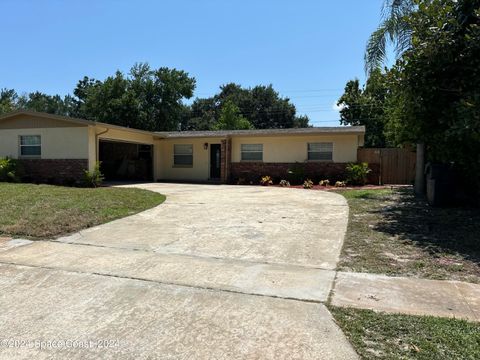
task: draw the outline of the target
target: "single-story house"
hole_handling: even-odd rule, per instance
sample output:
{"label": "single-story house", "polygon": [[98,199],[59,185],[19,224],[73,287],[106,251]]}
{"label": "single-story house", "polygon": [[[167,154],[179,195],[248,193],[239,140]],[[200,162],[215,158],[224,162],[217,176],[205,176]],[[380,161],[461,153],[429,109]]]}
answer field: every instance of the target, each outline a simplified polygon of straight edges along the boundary
{"label": "single-story house", "polygon": [[357,148],[363,145],[365,130],[364,126],[247,130],[151,132],[87,120],[30,111],[18,111],[0,116],[0,157],[20,158],[27,178],[33,181],[58,182],[81,178],[85,170],[92,170],[98,160],[102,162],[102,171],[108,180],[178,181],[197,182],[236,182],[240,179],[258,179],[262,176],[268,175],[278,179],[285,178],[289,169],[299,163],[304,166],[305,176],[313,178],[342,178],[346,163],[357,161]]}

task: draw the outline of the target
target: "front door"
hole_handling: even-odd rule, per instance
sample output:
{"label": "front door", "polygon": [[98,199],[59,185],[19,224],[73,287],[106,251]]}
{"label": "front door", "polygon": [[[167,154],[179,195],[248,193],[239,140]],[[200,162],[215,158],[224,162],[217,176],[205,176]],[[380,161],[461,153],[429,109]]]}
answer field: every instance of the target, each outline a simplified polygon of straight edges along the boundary
{"label": "front door", "polygon": [[213,179],[219,179],[221,176],[221,145],[219,144],[211,144],[210,147],[210,178]]}

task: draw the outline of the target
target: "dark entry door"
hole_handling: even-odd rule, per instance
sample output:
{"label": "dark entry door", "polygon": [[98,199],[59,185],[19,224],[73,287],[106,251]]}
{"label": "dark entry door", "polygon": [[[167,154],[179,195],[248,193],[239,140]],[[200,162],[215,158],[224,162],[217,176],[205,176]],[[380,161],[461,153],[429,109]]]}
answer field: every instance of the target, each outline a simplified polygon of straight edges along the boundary
{"label": "dark entry door", "polygon": [[211,144],[210,147],[210,178],[215,179],[219,179],[221,176],[221,145],[219,144]]}

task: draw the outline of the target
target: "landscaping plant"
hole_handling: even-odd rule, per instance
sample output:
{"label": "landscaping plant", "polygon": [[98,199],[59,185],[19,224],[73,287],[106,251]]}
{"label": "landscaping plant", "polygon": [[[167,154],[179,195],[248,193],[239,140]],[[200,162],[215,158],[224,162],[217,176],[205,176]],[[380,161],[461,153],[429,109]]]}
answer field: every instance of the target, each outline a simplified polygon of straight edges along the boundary
{"label": "landscaping plant", "polygon": [[368,163],[363,162],[361,163],[349,163],[346,167],[346,175],[348,183],[354,185],[366,185],[368,175],[372,170],[368,167]]}
{"label": "landscaping plant", "polygon": [[268,186],[273,184],[273,181],[271,177],[269,176],[263,176],[260,181],[260,184],[263,186]]}
{"label": "landscaping plant", "polygon": [[346,182],[344,181],[338,181],[335,183],[335,187],[346,187]]}
{"label": "landscaping plant", "polygon": [[329,186],[330,182],[328,179],[324,179],[326,180],[321,180],[319,183],[320,186]]}
{"label": "landscaping plant", "polygon": [[287,172],[289,181],[290,182],[295,185],[297,185],[302,184],[302,180],[303,182],[305,178],[305,168],[304,164],[296,162],[291,168],[289,168]]}
{"label": "landscaping plant", "polygon": [[11,158],[5,157],[7,158],[0,158],[0,181],[3,182],[17,182],[19,181],[18,172],[19,165],[17,160]]}
{"label": "landscaping plant", "polygon": [[314,184],[312,180],[308,179],[304,181],[303,186],[304,189],[311,189],[313,188],[313,184]]}
{"label": "landscaping plant", "polygon": [[104,177],[100,169],[101,162],[96,162],[93,171],[89,171],[85,170],[84,175],[83,184],[88,187],[92,187],[96,188],[96,187],[100,186],[104,179]]}
{"label": "landscaping plant", "polygon": [[290,187],[290,182],[286,180],[281,180],[279,183],[280,186],[285,187]]}

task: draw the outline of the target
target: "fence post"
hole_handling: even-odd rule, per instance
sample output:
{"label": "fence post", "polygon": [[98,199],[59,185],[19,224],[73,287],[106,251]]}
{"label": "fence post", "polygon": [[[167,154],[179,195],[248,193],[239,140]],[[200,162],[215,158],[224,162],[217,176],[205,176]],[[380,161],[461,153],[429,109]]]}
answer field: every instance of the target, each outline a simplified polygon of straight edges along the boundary
{"label": "fence post", "polygon": [[425,166],[425,157],[424,159],[425,151],[425,143],[418,143],[416,149],[416,173],[414,187],[415,194],[418,196],[423,196],[425,193],[425,176],[424,172]]}

